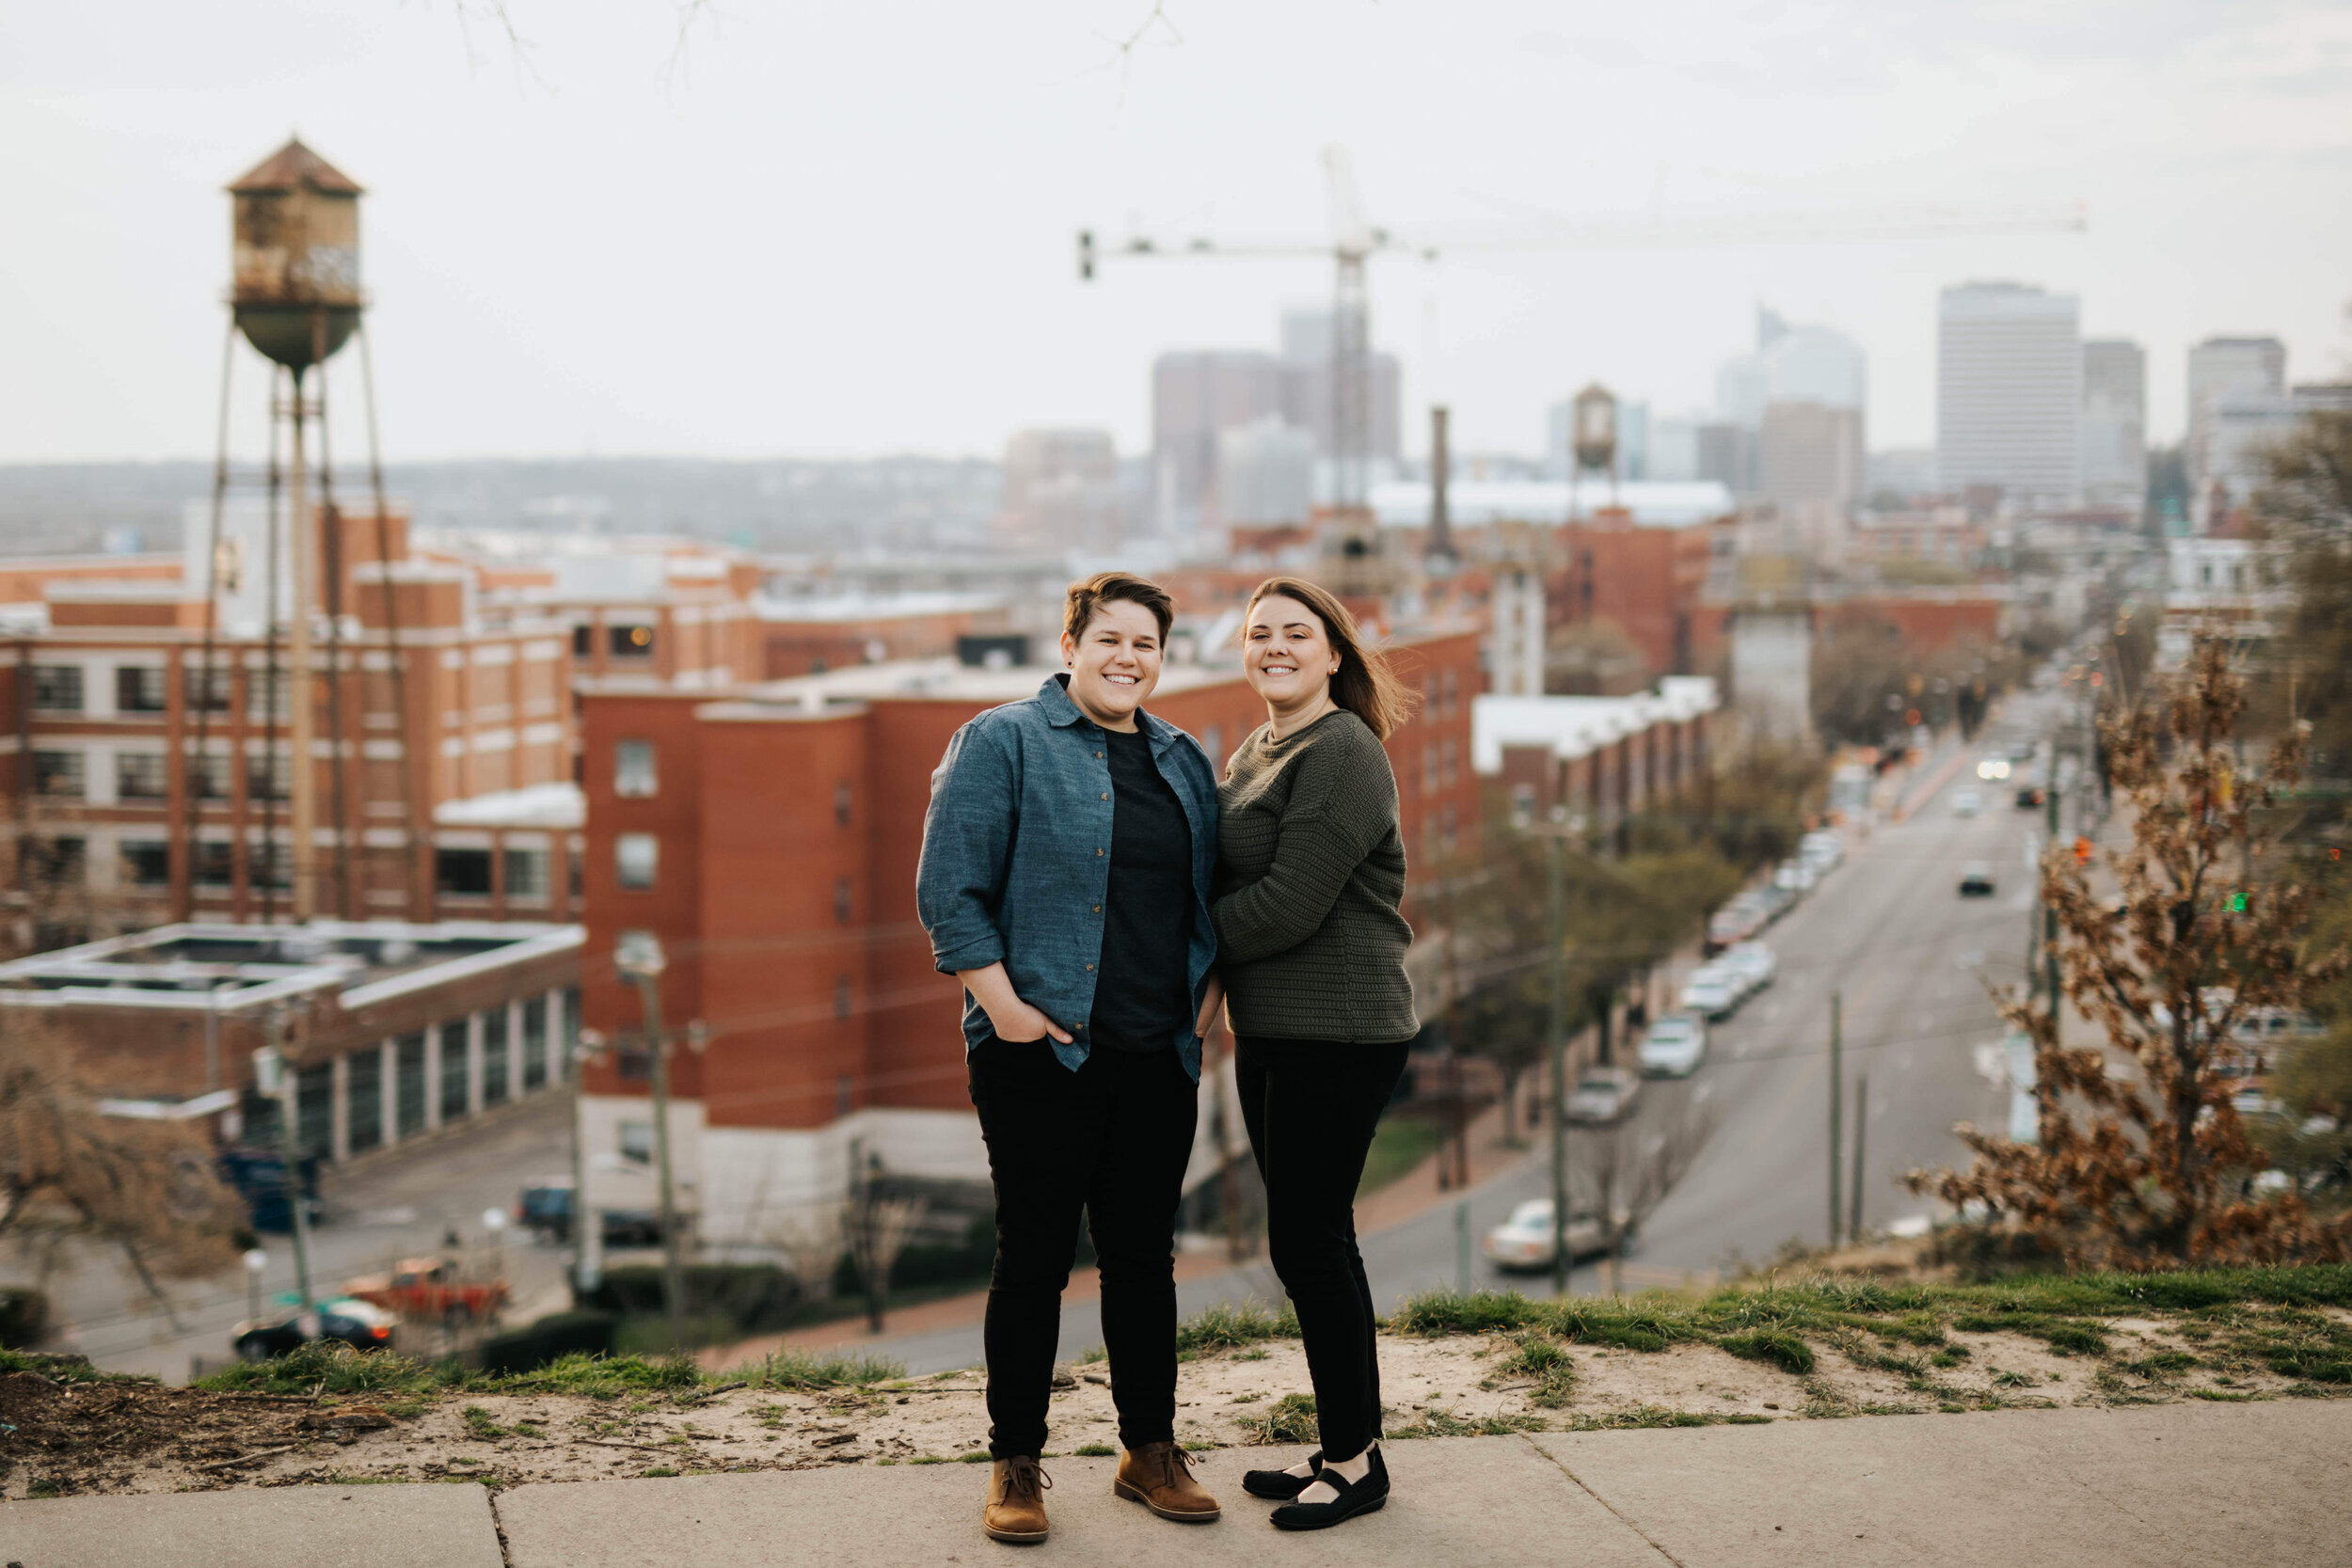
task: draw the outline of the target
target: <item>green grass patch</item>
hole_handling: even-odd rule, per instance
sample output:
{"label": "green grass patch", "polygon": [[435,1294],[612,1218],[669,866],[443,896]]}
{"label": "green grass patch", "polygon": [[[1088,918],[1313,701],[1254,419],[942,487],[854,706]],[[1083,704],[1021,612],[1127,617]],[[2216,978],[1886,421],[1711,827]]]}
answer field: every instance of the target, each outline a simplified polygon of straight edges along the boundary
{"label": "green grass patch", "polygon": [[903,1363],[882,1356],[836,1353],[817,1354],[781,1350],[769,1355],[755,1368],[735,1371],[726,1381],[744,1380],[758,1387],[793,1388],[866,1387],[905,1377]]}
{"label": "green grass patch", "polygon": [[2201,1386],[2187,1390],[2189,1397],[2218,1402],[2252,1402],[2260,1397],[2254,1394]]}
{"label": "green grass patch", "polygon": [[[196,1381],[195,1386],[219,1392],[324,1393],[364,1396],[456,1394],[564,1394],[600,1399],[640,1395],[638,1409],[657,1408],[660,1396],[743,1382],[764,1388],[864,1387],[905,1375],[902,1364],[874,1355],[776,1354],[755,1368],[722,1373],[705,1372],[690,1356],[596,1355],[575,1352],[533,1370],[495,1375],[467,1369],[453,1360],[429,1364],[386,1352],[359,1353],[333,1342],[314,1342],[270,1361],[236,1365]],[[390,1413],[406,1417],[423,1413],[422,1399],[386,1402]]]}
{"label": "green grass patch", "polygon": [[922,1454],[911,1457],[906,1463],[914,1465],[926,1465],[945,1464],[950,1462],[943,1455]]}
{"label": "green grass patch", "polygon": [[1463,1418],[1439,1407],[1431,1407],[1414,1423],[1393,1429],[1389,1435],[1400,1439],[1488,1435],[1493,1436],[1548,1430],[1548,1422],[1541,1416],[1502,1414],[1485,1417]]}
{"label": "green grass patch", "polygon": [[1072,1450],[1075,1457],[1109,1457],[1115,1455],[1117,1450],[1109,1445],[1099,1443],[1088,1443]]}
{"label": "green grass patch", "polygon": [[1566,1405],[1579,1377],[1572,1358],[1563,1343],[1539,1334],[1526,1332],[1518,1337],[1514,1353],[1498,1366],[1498,1371],[1533,1378],[1535,1386],[1529,1395],[1530,1403],[1553,1409]]}
{"label": "green grass patch", "polygon": [[1295,1310],[1286,1300],[1278,1310],[1271,1310],[1252,1299],[1236,1306],[1217,1305],[1206,1308],[1178,1324],[1176,1344],[1180,1354],[1240,1348],[1268,1339],[1299,1338],[1300,1330]]}
{"label": "green grass patch", "polygon": [[973,1450],[958,1456],[958,1462],[966,1464],[991,1463],[992,1455],[986,1450]]}
{"label": "green grass patch", "polygon": [[1438,1130],[1413,1117],[1394,1115],[1384,1117],[1378,1124],[1368,1150],[1357,1195],[1359,1198],[1405,1176],[1436,1152],[1441,1138]]}
{"label": "green grass patch", "polygon": [[1740,1358],[1769,1363],[1795,1374],[1810,1374],[1818,1362],[1811,1346],[1796,1334],[1784,1330],[1764,1329],[1740,1335],[1724,1336],[1715,1341],[1719,1347]]}
{"label": "green grass patch", "polygon": [[655,1466],[639,1473],[642,1477],[650,1478],[676,1477],[681,1473],[678,1469],[669,1466]]}

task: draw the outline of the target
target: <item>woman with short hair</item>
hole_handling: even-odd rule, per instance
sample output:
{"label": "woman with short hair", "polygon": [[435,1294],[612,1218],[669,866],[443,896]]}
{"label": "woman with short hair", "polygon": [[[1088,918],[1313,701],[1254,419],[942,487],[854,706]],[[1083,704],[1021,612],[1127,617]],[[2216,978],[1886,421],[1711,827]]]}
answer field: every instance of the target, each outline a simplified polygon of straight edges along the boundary
{"label": "woman with short hair", "polygon": [[1219,1005],[1208,902],[1216,846],[1215,770],[1193,738],[1143,710],[1158,680],[1174,607],[1166,590],[1141,577],[1105,572],[1070,588],[1060,649],[1066,666],[1029,698],[984,712],[957,731],[934,777],[917,879],[918,908],[939,969],[962,982],[969,1094],[978,1115],[996,1197],[996,1245],[984,1325],[993,1470],[982,1527],[994,1539],[1024,1544],[1045,1539],[1043,1451],[1060,1312],[1083,1209],[1100,1264],[1102,1322],[1123,1449],[1113,1490],[1170,1520],[1206,1523],[1219,1514],[1174,1440],[1176,1300],[1172,1275],[1174,1221],[1195,1131],[1201,1034]]}
{"label": "woman with short hair", "polygon": [[1403,960],[1413,935],[1401,911],[1406,868],[1395,780],[1382,741],[1410,715],[1410,696],[1338,598],[1303,579],[1275,578],[1255,590],[1243,626],[1245,677],[1267,706],[1268,720],[1232,753],[1219,789],[1219,894],[1211,907],[1236,1049],[1236,1079],[1251,1148],[1267,1191],[1269,1256],[1297,1312],[1316,1402],[1322,1449],[1292,1470],[1248,1472],[1245,1490],[1285,1501],[1271,1521],[1284,1529],[1321,1528],[1383,1506],[1390,1481],[1376,1444],[1380,1422],[1375,1310],[1357,1243],[1352,1205],[1375,1128],[1399,1080],[1418,1022]]}

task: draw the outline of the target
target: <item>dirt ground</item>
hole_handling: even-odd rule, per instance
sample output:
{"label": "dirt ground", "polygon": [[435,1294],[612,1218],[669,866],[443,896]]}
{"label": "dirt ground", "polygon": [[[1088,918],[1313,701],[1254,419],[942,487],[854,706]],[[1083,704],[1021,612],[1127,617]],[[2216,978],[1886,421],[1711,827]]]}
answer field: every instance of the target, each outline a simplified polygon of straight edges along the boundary
{"label": "dirt ground", "polygon": [[[300,1484],[477,1480],[493,1484],[838,1465],[949,1463],[984,1451],[987,1422],[979,1376],[970,1370],[854,1389],[791,1391],[724,1386],[615,1396],[440,1394],[373,1399],[217,1393],[141,1383],[60,1383],[23,1370],[0,1376],[0,1494],[8,1497]],[[1547,1341],[1538,1371],[1515,1336],[1382,1337],[1381,1360],[1390,1440],[1488,1432],[1821,1418],[2009,1407],[2092,1405],[2337,1394],[2233,1358],[2216,1358],[2191,1322],[2107,1320],[2107,1354],[2065,1354],[2024,1334],[1951,1332],[1943,1347],[1915,1351],[1859,1333],[1816,1343],[1811,1373],[1737,1357],[1711,1344],[1680,1344],[1661,1352]],[[1179,1437],[1198,1451],[1208,1484],[1238,1481],[1239,1459],[1216,1452],[1271,1440],[1312,1440],[1311,1417],[1284,1398],[1311,1388],[1297,1342],[1279,1340],[1192,1357],[1180,1368]],[[1106,1366],[1082,1363],[1060,1369],[1053,1403],[1052,1449],[1062,1453],[1118,1443]]]}

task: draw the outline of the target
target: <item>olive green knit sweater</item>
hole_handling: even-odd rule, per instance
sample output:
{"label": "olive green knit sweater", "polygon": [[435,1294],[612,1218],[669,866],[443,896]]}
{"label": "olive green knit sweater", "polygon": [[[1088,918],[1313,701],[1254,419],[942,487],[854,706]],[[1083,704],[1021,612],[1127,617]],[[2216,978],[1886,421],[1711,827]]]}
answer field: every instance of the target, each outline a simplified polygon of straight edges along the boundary
{"label": "olive green knit sweater", "polygon": [[1232,754],[1219,789],[1219,868],[1212,916],[1220,945],[1217,966],[1229,988],[1231,1022],[1242,1035],[1377,1043],[1405,1040],[1418,1031],[1411,987],[1402,963],[1413,933],[1399,911],[1406,876],[1396,784],[1384,747],[1356,714],[1340,708],[1279,741],[1262,725]]}

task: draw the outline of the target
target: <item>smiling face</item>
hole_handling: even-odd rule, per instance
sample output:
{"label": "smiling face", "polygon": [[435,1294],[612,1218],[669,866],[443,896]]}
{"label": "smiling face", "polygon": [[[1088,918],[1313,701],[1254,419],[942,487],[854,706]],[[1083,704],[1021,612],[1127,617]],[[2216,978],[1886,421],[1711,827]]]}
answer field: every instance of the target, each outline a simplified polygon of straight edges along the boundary
{"label": "smiling face", "polygon": [[1065,632],[1060,646],[1070,670],[1069,695],[1081,711],[1104,728],[1129,733],[1136,728],[1135,715],[1155,687],[1161,673],[1163,652],[1158,620],[1148,607],[1131,600],[1105,600],[1098,605],[1083,632],[1074,639]]}
{"label": "smiling face", "polygon": [[1277,718],[1308,713],[1322,706],[1340,661],[1322,619],[1305,604],[1280,594],[1269,594],[1252,606],[1244,632],[1245,677]]}

